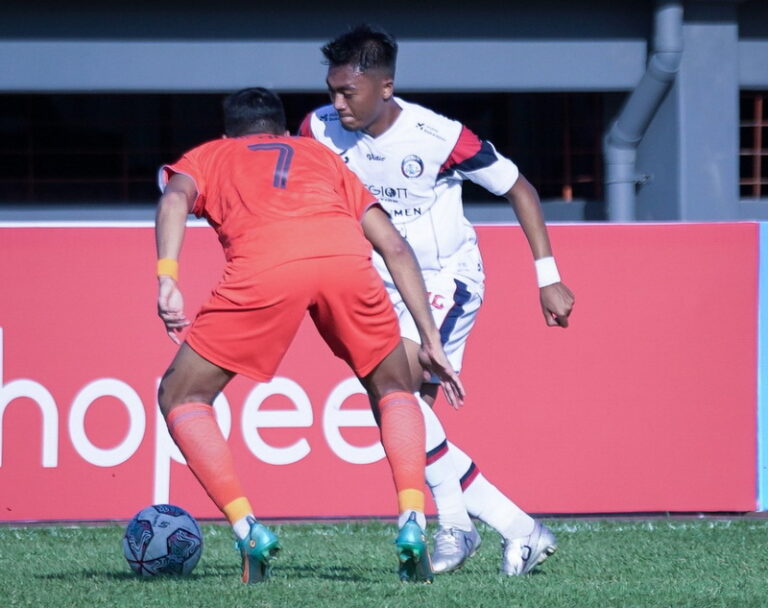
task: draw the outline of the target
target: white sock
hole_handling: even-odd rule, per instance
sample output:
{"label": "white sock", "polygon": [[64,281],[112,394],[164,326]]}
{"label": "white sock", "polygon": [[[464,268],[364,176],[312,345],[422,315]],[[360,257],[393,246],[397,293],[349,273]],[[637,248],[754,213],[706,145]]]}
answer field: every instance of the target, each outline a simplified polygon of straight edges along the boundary
{"label": "white sock", "polygon": [[424,513],[414,510],[410,509],[403,512],[399,515],[398,522],[398,529],[402,528],[404,524],[408,521],[412,513],[416,513],[416,521],[422,530],[426,530],[426,518]]}
{"label": "white sock", "polygon": [[433,411],[417,393],[417,398],[424,416],[426,433],[427,465],[425,471],[426,480],[437,508],[438,524],[441,528],[455,528],[467,531],[471,529],[471,521],[464,504],[460,480],[450,455],[443,426]]}
{"label": "white sock", "polygon": [[238,520],[232,524],[233,531],[235,535],[238,539],[243,539],[249,536],[250,530],[250,522],[247,518],[254,518],[253,514],[248,514],[248,515]]}
{"label": "white sock", "polygon": [[516,538],[530,534],[535,524],[534,520],[486,479],[479,471],[469,456],[449,441],[449,450],[455,467],[463,481],[464,489],[463,493],[465,508],[471,516],[479,519],[495,529],[505,538],[509,539]]}

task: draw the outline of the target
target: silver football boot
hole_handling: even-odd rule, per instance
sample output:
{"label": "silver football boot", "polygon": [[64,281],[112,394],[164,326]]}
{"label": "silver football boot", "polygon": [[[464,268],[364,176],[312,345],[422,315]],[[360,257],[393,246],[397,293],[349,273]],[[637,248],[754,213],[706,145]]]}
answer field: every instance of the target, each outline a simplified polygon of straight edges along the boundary
{"label": "silver football boot", "polygon": [[452,528],[440,528],[434,538],[434,549],[432,555],[432,568],[435,573],[446,573],[457,569],[462,566],[467,559],[476,553],[481,543],[481,538],[474,525],[468,531]]}
{"label": "silver football boot", "polygon": [[530,572],[556,551],[557,547],[557,541],[551,530],[536,520],[533,531],[529,535],[509,540],[505,538],[502,542],[502,562],[501,573],[512,576],[523,575]]}

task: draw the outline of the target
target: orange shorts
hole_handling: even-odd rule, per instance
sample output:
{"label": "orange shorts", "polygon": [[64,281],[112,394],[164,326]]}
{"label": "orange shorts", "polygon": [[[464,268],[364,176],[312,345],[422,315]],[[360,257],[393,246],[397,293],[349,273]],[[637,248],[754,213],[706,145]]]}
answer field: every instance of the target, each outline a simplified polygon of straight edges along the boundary
{"label": "orange shorts", "polygon": [[398,321],[382,281],[368,258],[357,256],[336,256],[293,261],[254,275],[241,271],[228,273],[199,312],[186,337],[188,345],[204,358],[225,369],[245,375],[258,381],[266,381],[272,378],[308,310],[321,335],[335,355],[346,361],[358,377],[366,377],[401,341]]}

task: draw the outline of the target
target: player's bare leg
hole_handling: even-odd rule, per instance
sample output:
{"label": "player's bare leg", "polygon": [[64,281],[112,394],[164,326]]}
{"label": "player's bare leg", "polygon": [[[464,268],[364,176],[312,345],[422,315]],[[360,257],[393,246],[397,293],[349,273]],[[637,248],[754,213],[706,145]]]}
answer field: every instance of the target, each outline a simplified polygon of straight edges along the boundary
{"label": "player's bare leg", "polygon": [[423,416],[414,395],[411,391],[407,360],[403,346],[399,344],[371,373],[361,380],[371,399],[380,428],[382,444],[391,467],[398,498],[399,515],[398,522],[399,532],[395,542],[400,563],[399,575],[402,581],[431,582],[433,577],[425,535],[426,519],[424,514],[425,434]]}
{"label": "player's bare leg", "polygon": [[269,576],[271,560],[280,548],[277,537],[254,518],[250,503],[243,493],[229,447],[215,419],[212,404],[216,396],[235,374],[204,359],[185,343],[181,347],[162,379],[158,393],[158,401],[172,437],[184,456],[191,470],[216,505],[224,514],[232,526],[242,558],[242,580],[246,583],[262,582]]}
{"label": "player's bare leg", "polygon": [[158,401],[162,414],[167,418],[173,409],[187,402],[194,401],[211,404],[218,393],[222,390],[235,374],[210,362],[198,354],[184,342],[179,348],[177,353],[162,378],[158,392]]}

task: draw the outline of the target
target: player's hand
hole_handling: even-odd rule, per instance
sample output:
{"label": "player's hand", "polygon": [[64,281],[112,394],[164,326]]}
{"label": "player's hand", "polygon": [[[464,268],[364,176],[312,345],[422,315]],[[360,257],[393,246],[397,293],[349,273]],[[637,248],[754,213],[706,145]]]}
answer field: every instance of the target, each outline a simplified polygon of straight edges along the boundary
{"label": "player's hand", "polygon": [[183,298],[181,293],[175,280],[168,276],[159,276],[158,314],[165,325],[166,330],[168,335],[173,342],[177,344],[181,343],[179,335],[183,328],[190,324],[183,311]]}
{"label": "player's hand", "polygon": [[433,375],[438,377],[442,388],[449,404],[456,410],[463,405],[463,401],[465,397],[465,390],[457,374],[453,369],[447,358],[441,346],[438,344],[434,346],[426,345],[422,345],[419,351],[419,360],[424,370],[424,380],[428,381]]}
{"label": "player's hand", "polygon": [[540,301],[546,324],[549,326],[558,326],[564,328],[568,327],[569,319],[575,300],[573,294],[567,286],[563,282],[560,282],[540,288]]}

